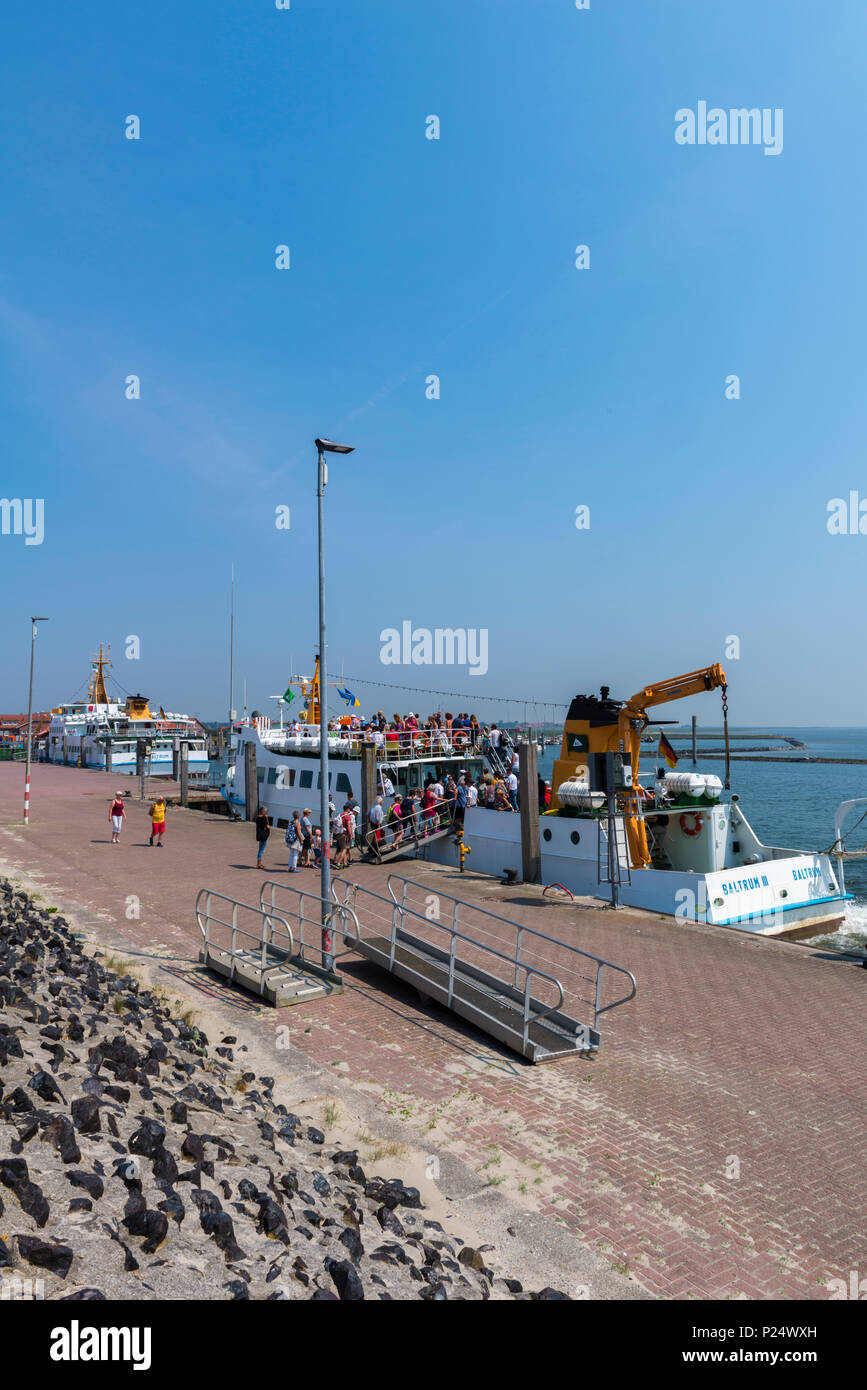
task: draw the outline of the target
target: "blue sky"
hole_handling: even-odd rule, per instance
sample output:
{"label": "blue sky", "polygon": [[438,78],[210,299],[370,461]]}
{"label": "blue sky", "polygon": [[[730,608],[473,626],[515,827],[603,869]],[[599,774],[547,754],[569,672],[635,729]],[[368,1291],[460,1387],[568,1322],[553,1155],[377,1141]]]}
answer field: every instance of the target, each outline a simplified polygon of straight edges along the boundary
{"label": "blue sky", "polygon": [[[860,0],[696,4],[691,0],[593,0],[585,13],[570,0],[293,0],[288,12],[265,0],[119,7],[95,1],[82,8],[17,6],[4,18],[0,239],[0,494],[45,500],[44,543],[0,534],[0,710],[25,706],[30,613],[51,616],[40,637],[35,700],[40,707],[72,696],[99,641],[111,642],[118,681],[166,706],[216,718],[226,713],[229,566],[237,580],[237,702],[265,708],[294,666],[311,667],[316,635],[315,435],[345,438],[357,452],[332,463],[327,501],[330,663],[353,679],[365,708],[472,707],[485,716],[522,714],[485,697],[564,701],[605,681],[616,695],[722,658],[727,635],[740,637],[741,659],[728,661],[731,715],[737,723],[863,724],[867,660],[859,622],[867,537],[827,534],[827,502],[867,486],[864,464],[863,75],[867,12]],[[784,150],[677,145],[674,112],[698,104],[784,109]],[[413,626],[488,629],[489,671],[381,665],[381,629]],[[356,678],[473,693],[472,702],[383,691]],[[715,695],[667,711],[718,721]],[[575,269],[575,245],[590,245],[590,270]],[[141,400],[124,399],[127,375],[141,377]],[[141,638],[141,660],[123,657],[127,635]],[[741,377],[741,399],[725,399],[728,374]],[[291,269],[275,269],[277,245],[290,246]],[[425,399],[428,375],[441,377],[440,400]],[[579,504],[590,506],[590,530],[574,528]],[[128,115],[140,117],[141,139],[124,138]],[[290,530],[275,527],[277,506],[291,507]],[[430,114],[441,120],[440,140],[424,138]]]}

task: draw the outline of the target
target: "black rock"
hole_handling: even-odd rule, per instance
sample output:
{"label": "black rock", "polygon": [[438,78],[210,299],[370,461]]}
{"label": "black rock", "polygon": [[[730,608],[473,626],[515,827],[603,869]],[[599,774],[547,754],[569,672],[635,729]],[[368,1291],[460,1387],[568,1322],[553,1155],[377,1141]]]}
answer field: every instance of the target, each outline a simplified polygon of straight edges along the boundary
{"label": "black rock", "polygon": [[327,1197],[331,1196],[331,1187],[324,1176],[318,1171],[314,1173],[312,1184],[315,1190],[320,1196]]}
{"label": "black rock", "polygon": [[127,1185],[141,1183],[141,1167],[137,1159],[128,1157],[115,1160],[113,1167],[116,1176],[122,1179]]}
{"label": "black rock", "polygon": [[326,1259],[325,1266],[335,1286],[340,1301],[359,1301],[365,1299],[364,1289],[360,1278],[352,1263],[348,1260],[336,1261],[332,1259]]}
{"label": "black rock", "polygon": [[4,1105],[8,1106],[13,1113],[25,1113],[34,1111],[35,1107],[30,1098],[21,1087],[16,1087],[5,1100]]}
{"label": "black rock", "polygon": [[34,1075],[29,1084],[30,1088],[46,1101],[59,1101],[65,1105],[65,1099],[50,1074],[40,1069]]}
{"label": "black rock", "polygon": [[458,1261],[463,1265],[480,1272],[484,1267],[485,1262],[483,1257],[479,1251],[469,1246],[465,1245],[458,1254]]}
{"label": "black rock", "polygon": [[250,1296],[247,1284],[241,1279],[235,1279],[222,1286],[229,1291],[232,1297],[233,1301],[244,1300],[249,1300]]}
{"label": "black rock", "polygon": [[190,1132],[185,1137],[182,1144],[181,1151],[183,1156],[195,1162],[200,1163],[204,1160],[204,1146],[201,1138],[195,1134]]}
{"label": "black rock", "polygon": [[45,1141],[49,1143],[59,1151],[61,1159],[64,1163],[79,1162],[81,1158],[81,1152],[76,1140],[72,1123],[65,1115],[55,1115],[44,1127],[42,1136]]}
{"label": "black rock", "polygon": [[66,1278],[73,1259],[73,1252],[70,1246],[43,1241],[38,1238],[19,1234],[16,1238],[20,1257],[36,1267],[43,1268],[61,1278]]}
{"label": "black rock", "polygon": [[437,1281],[419,1292],[419,1298],[428,1301],[448,1301],[448,1297],[446,1287],[442,1282]]}
{"label": "black rock", "polygon": [[93,1202],[88,1198],[72,1198],[68,1207],[69,1213],[80,1211],[89,1211],[93,1210]]}
{"label": "black rock", "polygon": [[114,1085],[106,1085],[104,1088],[104,1094],[114,1099],[122,1104],[127,1104],[130,1099],[131,1093],[129,1089],[125,1087]]}
{"label": "black rock", "polygon": [[317,1288],[311,1297],[310,1301],[338,1301],[338,1296],[329,1290]]}
{"label": "black rock", "polygon": [[157,1203],[158,1209],[164,1212],[180,1226],[185,1216],[185,1209],[182,1201],[179,1195],[175,1193],[171,1193],[164,1200]]}
{"label": "black rock", "polygon": [[168,1219],[164,1212],[146,1209],[142,1211],[132,1212],[124,1218],[124,1224],[132,1235],[143,1237],[142,1249],[144,1253],[153,1254],[166,1237],[168,1226]]}
{"label": "black rock", "polygon": [[100,1117],[100,1107],[99,1100],[92,1096],[85,1096],[72,1101],[70,1109],[75,1127],[80,1132],[86,1134],[94,1134],[101,1132]]}
{"label": "black rock", "polygon": [[98,1200],[103,1196],[104,1186],[101,1180],[97,1175],[81,1170],[72,1170],[66,1174],[72,1186],[85,1189],[94,1200]]}
{"label": "black rock", "polygon": [[280,1240],[285,1244],[289,1245],[289,1236],[285,1216],[275,1201],[266,1192],[257,1192],[256,1197],[259,1207],[259,1217],[258,1230],[269,1236]]}
{"label": "black rock", "polygon": [[187,1123],[188,1111],[186,1104],[176,1100],[171,1107],[170,1114],[173,1122],[180,1125],[184,1125]]}
{"label": "black rock", "polygon": [[531,1296],[534,1301],[572,1301],[567,1294],[549,1287],[546,1287],[540,1291],[532,1294]]}
{"label": "black rock", "polygon": [[106,1301],[106,1296],[98,1289],[91,1287],[67,1294],[57,1301]]}
{"label": "black rock", "polygon": [[308,1127],[306,1136],[309,1142],[315,1145],[321,1145],[325,1143],[325,1136],[323,1132],[312,1126]]}
{"label": "black rock", "polygon": [[378,1208],[375,1214],[378,1221],[383,1230],[387,1231],[399,1238],[405,1238],[406,1232],[402,1224],[392,1209],[385,1206]]}
{"label": "black rock", "polygon": [[128,1147],[131,1153],[138,1154],[153,1158],[165,1139],[166,1131],[165,1126],[155,1119],[151,1118],[146,1118],[141,1121],[139,1128],[130,1136]]}
{"label": "black rock", "polygon": [[332,1155],[331,1162],[338,1166],[343,1166],[350,1168],[357,1166],[358,1160],[358,1152],[355,1150],[351,1151],[340,1151]]}
{"label": "black rock", "polygon": [[357,1265],[361,1256],[364,1252],[364,1247],[357,1230],[352,1227],[346,1227],[339,1237],[339,1243],[343,1244],[347,1250],[350,1258]]}
{"label": "black rock", "polygon": [[173,1155],[163,1145],[158,1149],[153,1161],[153,1174],[155,1181],[164,1182],[172,1185],[177,1181],[179,1174],[177,1163]]}

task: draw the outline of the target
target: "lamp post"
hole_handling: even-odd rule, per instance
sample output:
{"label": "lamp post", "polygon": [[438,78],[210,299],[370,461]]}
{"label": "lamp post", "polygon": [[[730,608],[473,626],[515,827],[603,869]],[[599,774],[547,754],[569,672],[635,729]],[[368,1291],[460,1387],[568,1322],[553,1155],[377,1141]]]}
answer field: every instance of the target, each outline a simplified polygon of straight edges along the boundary
{"label": "lamp post", "polygon": [[24,800],[24,825],[29,825],[30,777],[32,733],[32,701],[34,666],[35,640],[37,629],[37,624],[41,621],[49,621],[44,617],[32,617],[31,647],[28,706],[28,724]]}
{"label": "lamp post", "polygon": [[318,513],[319,619],[320,785],[320,817],[322,848],[321,873],[322,923],[322,967],[329,972],[333,967],[333,947],[332,932],[327,925],[331,888],[329,794],[328,770],[326,630],[324,546],[324,492],[327,481],[327,466],[324,453],[348,454],[353,452],[354,446],[339,444],[318,437],[315,441],[318,454],[318,482],[317,489]]}

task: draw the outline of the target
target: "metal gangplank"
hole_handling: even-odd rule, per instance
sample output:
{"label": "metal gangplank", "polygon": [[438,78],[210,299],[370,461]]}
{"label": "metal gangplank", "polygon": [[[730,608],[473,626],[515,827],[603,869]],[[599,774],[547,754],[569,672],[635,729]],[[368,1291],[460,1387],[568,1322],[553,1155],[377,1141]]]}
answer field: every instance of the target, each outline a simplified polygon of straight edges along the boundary
{"label": "metal gangplank", "polygon": [[[632,972],[567,943],[419,883],[390,874],[385,896],[343,878],[331,888],[340,905],[351,910],[359,927],[356,940],[347,939],[347,946],[410,984],[535,1063],[600,1049],[600,1015],[630,1000],[638,989]],[[625,976],[631,988],[620,997],[608,997],[614,975]],[[587,1022],[572,1016],[580,1005]]]}
{"label": "metal gangplank", "polygon": [[396,841],[391,824],[384,822],[382,838],[378,840],[374,831],[368,828],[364,841],[364,847],[380,863],[407,853],[416,853],[432,842],[455,834],[453,815],[448,803],[441,803],[435,810],[431,818],[427,819],[423,811],[409,824],[403,822],[403,833],[400,840]]}
{"label": "metal gangplank", "polygon": [[[322,953],[323,920],[326,930],[341,929],[348,923],[350,934],[355,934],[354,914],[347,908],[330,903],[323,904],[323,899],[268,882],[262,885],[259,905],[246,904],[213,890],[202,888],[196,897],[196,917],[203,939],[199,962],[280,1008],[341,992],[342,978],[334,971],[333,960]],[[274,889],[279,887],[285,899],[279,912],[274,910]],[[272,888],[270,909],[263,904],[267,888]],[[316,962],[312,948],[315,931],[320,959]]]}

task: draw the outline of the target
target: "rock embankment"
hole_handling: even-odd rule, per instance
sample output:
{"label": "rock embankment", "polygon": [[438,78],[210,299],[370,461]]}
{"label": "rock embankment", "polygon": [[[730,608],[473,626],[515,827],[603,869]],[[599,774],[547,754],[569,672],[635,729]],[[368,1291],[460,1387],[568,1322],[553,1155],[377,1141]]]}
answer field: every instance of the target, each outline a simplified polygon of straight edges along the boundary
{"label": "rock embankment", "polygon": [[492,1248],[473,1249],[426,1216],[418,1191],[398,1180],[365,1175],[356,1151],[333,1151],[323,1132],[273,1100],[274,1079],[244,1069],[235,1037],[225,1036],[215,1045],[130,975],[120,976],[87,954],[62,917],[39,907],[8,881],[0,879],[0,1278],[14,1287],[41,1280],[45,1298],[58,1299],[520,1299],[566,1298],[551,1288],[530,1293],[499,1271]]}

